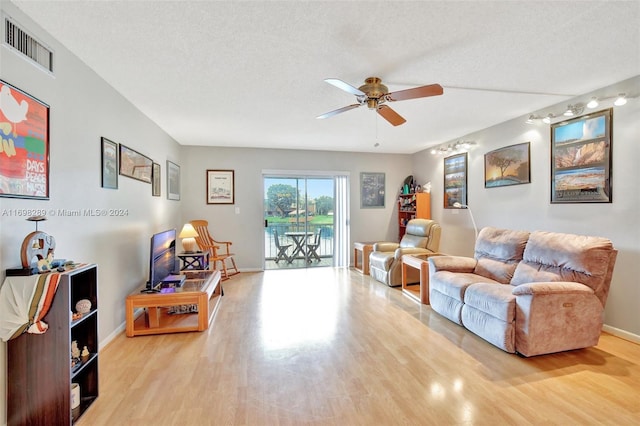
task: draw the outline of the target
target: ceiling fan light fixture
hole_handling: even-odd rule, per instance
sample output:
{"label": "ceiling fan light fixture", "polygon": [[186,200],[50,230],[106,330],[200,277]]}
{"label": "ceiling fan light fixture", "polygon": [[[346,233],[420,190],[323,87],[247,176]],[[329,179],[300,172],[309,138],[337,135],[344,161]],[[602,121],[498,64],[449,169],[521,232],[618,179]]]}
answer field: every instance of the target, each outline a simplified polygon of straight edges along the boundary
{"label": "ceiling fan light fixture", "polygon": [[547,124],[550,124],[552,119],[554,118],[553,114],[550,113],[550,114],[542,119],[543,122]]}
{"label": "ceiling fan light fixture", "polygon": [[380,78],[376,77],[367,77],[363,85],[357,88],[341,80],[334,78],[325,79],[324,81],[340,89],[356,96],[357,104],[351,105],[325,113],[317,117],[320,119],[328,118],[365,104],[365,102],[369,110],[375,110],[379,114],[389,123],[394,126],[401,125],[407,121],[385,103],[411,99],[443,95],[443,88],[437,84],[422,86],[390,93],[387,86],[383,84]]}
{"label": "ceiling fan light fixture", "polygon": [[592,97],[590,101],[588,102],[586,106],[591,109],[598,107],[599,103],[597,97]]}
{"label": "ceiling fan light fixture", "polygon": [[533,115],[530,115],[526,121],[524,122],[527,124],[533,124],[535,119],[537,118]]}

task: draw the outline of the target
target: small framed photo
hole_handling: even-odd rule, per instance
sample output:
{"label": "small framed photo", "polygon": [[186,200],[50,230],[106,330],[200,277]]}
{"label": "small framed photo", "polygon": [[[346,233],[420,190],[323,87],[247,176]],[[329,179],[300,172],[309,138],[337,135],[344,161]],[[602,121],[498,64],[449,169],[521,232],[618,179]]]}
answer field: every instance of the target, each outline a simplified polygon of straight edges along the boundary
{"label": "small framed photo", "polygon": [[101,187],[109,189],[118,189],[118,144],[103,137],[101,139]]}
{"label": "small framed photo", "polygon": [[501,148],[485,154],[485,188],[489,188],[530,183],[530,142],[526,142]]}
{"label": "small framed photo", "polygon": [[207,204],[235,204],[234,178],[234,170],[206,170],[206,186]]}
{"label": "small framed photo", "polygon": [[172,162],[167,160],[167,199],[172,200],[180,200],[180,166]]}
{"label": "small framed photo", "polygon": [[161,168],[160,164],[154,162],[153,164],[152,177],[152,196],[161,196]]}
{"label": "small framed photo", "polygon": [[125,176],[148,183],[151,183],[152,177],[152,160],[148,157],[132,149],[120,144],[119,147],[120,158],[119,165],[119,174]]}
{"label": "small framed photo", "polygon": [[551,125],[551,203],[612,203],[611,171],[612,167],[612,140],[611,127],[613,110],[608,109]]}
{"label": "small framed photo", "polygon": [[385,173],[373,172],[361,172],[360,177],[361,208],[385,208]]}
{"label": "small framed photo", "polygon": [[448,209],[465,207],[467,204],[467,153],[463,153],[444,158],[444,208]]}

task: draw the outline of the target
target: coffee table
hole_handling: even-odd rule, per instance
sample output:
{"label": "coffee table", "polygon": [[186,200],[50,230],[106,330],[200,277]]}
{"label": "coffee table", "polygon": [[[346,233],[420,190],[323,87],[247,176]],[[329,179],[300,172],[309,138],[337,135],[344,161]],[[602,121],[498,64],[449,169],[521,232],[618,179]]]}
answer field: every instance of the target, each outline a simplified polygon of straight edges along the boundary
{"label": "coffee table", "polygon": [[[428,257],[440,255],[439,253],[433,253],[431,254],[417,254],[411,255],[407,254],[402,256],[402,289],[403,293],[423,304],[429,304],[429,268]],[[407,270],[408,266],[414,268],[420,271],[420,282],[416,284],[407,284]]]}
{"label": "coffee table", "polygon": [[[223,291],[221,284],[221,271],[214,270],[200,271],[189,270],[182,272],[188,277],[180,288],[167,288],[168,292],[146,293],[140,291],[145,285],[126,297],[125,312],[127,337],[157,334],[207,330],[218,308]],[[191,305],[197,305],[197,313],[177,313],[171,308]],[[144,308],[144,312],[136,317],[136,310]]]}

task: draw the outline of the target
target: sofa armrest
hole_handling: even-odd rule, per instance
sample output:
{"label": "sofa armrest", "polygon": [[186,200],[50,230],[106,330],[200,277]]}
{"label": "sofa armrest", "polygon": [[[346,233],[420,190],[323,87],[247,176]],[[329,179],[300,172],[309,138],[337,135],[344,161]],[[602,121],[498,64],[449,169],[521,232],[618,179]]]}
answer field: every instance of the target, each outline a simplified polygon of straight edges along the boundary
{"label": "sofa armrest", "polygon": [[534,283],[527,283],[516,286],[512,291],[512,294],[517,296],[524,295],[541,295],[564,294],[588,294],[592,295],[596,293],[591,288],[583,284],[575,282],[536,282]]}
{"label": "sofa armrest", "polygon": [[397,260],[401,259],[403,255],[408,254],[432,254],[433,252],[427,249],[418,247],[400,247],[395,250],[395,254],[394,256],[396,260]]}
{"label": "sofa armrest", "polygon": [[373,245],[373,251],[389,252],[393,252],[394,251],[399,247],[399,243],[391,242],[378,242]]}
{"label": "sofa armrest", "polygon": [[473,273],[477,263],[476,259],[467,257],[457,256],[448,256],[444,255],[442,256],[434,256],[429,258],[430,268],[431,272],[446,271],[464,273]]}

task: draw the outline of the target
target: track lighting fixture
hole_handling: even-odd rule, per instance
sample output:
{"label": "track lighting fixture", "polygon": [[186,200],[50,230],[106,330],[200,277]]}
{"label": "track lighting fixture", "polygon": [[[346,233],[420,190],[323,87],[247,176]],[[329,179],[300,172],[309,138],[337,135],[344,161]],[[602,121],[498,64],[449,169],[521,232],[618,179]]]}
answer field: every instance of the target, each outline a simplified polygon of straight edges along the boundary
{"label": "track lighting fixture", "polygon": [[470,141],[460,140],[446,145],[442,145],[434,147],[430,151],[432,155],[443,154],[443,155],[453,153],[459,151],[466,151],[473,146],[476,145],[476,141]]}
{"label": "track lighting fixture", "polygon": [[616,96],[600,97],[593,96],[586,105],[582,103],[568,104],[567,109],[558,114],[551,113],[541,116],[530,114],[525,122],[528,124],[532,124],[539,120],[546,124],[551,124],[552,120],[561,116],[570,117],[581,115],[584,111],[585,107],[592,109],[597,108],[602,103],[609,102],[610,106],[613,99],[613,106],[622,106],[626,104],[629,99],[637,98],[637,96],[629,96],[625,93],[620,93]]}
{"label": "track lighting fixture", "polygon": [[615,98],[614,105],[617,106],[621,106],[626,104],[627,102],[627,98],[625,93],[620,93],[616,99]]}

